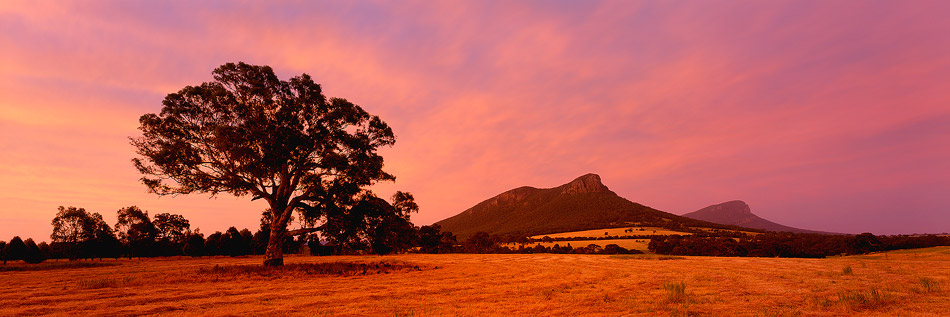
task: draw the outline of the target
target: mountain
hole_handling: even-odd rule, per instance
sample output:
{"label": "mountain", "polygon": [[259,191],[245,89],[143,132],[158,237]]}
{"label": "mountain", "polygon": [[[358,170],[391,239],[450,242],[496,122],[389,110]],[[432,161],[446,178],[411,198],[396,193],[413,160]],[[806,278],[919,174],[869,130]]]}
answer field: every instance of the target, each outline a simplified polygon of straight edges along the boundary
{"label": "mountain", "polygon": [[822,232],[796,228],[783,225],[761,218],[751,212],[751,208],[744,202],[739,200],[735,200],[715,205],[713,205],[682,215],[685,217],[721,224],[773,231],[801,233],[820,233],[827,234],[826,232]]}
{"label": "mountain", "polygon": [[521,187],[513,189],[481,202],[455,216],[436,222],[445,231],[453,232],[462,240],[480,231],[501,235],[524,236],[635,225],[671,228],[704,227],[735,229],[731,227],[683,217],[661,211],[624,199],[608,189],[597,174],[586,174],[566,184],[552,188],[542,189],[531,187]]}

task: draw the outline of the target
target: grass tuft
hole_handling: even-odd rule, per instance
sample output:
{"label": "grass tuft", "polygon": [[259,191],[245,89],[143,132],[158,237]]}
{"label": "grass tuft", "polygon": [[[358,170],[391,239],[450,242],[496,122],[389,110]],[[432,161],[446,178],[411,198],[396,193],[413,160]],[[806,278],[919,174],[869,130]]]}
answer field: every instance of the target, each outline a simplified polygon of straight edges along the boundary
{"label": "grass tuft", "polygon": [[871,288],[870,290],[864,291],[851,291],[839,293],[837,302],[845,307],[856,311],[868,309],[877,309],[886,306],[890,300],[888,294],[885,292],[876,288]]}
{"label": "grass tuft", "polygon": [[931,293],[939,291],[939,286],[938,282],[926,277],[920,277],[919,280],[918,287],[914,288],[914,291],[918,293]]}
{"label": "grass tuft", "polygon": [[851,266],[849,264],[842,269],[842,274],[845,275],[851,275],[853,274],[853,270]]}
{"label": "grass tuft", "polygon": [[680,303],[684,302],[688,299],[685,291],[686,289],[686,285],[684,281],[679,282],[665,283],[664,288],[667,293],[667,301],[673,303]]}

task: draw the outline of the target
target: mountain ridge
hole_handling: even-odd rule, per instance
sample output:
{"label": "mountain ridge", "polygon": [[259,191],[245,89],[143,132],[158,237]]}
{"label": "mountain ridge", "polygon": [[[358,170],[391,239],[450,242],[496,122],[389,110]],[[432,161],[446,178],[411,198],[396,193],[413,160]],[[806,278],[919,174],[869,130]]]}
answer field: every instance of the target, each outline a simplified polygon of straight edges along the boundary
{"label": "mountain ridge", "polygon": [[740,200],[730,201],[705,207],[696,211],[687,213],[682,215],[684,217],[716,223],[726,225],[732,225],[756,229],[780,232],[807,233],[832,234],[835,233],[824,232],[792,227],[773,222],[760,217],[751,212],[751,208],[748,204]]}
{"label": "mountain ridge", "polygon": [[560,186],[544,189],[527,186],[517,187],[487,199],[456,215],[437,222],[444,230],[455,233],[459,238],[463,239],[479,231],[502,235],[521,236],[628,226],[637,224],[661,227],[674,227],[687,229],[691,226],[730,229],[734,227],[679,216],[636,203],[619,196],[603,184],[600,175],[588,173]]}

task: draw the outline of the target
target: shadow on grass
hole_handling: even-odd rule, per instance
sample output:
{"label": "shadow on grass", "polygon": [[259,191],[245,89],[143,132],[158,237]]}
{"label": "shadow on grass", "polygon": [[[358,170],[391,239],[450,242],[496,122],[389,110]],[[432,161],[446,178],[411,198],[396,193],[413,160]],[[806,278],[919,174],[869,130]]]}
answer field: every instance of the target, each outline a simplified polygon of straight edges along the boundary
{"label": "shadow on grass", "polygon": [[288,264],[277,267],[271,267],[260,265],[217,265],[213,267],[199,268],[196,273],[220,277],[247,276],[276,277],[314,275],[333,276],[348,276],[382,274],[419,271],[432,268],[406,263],[372,262],[367,263],[357,262],[331,262],[329,263],[310,263]]}
{"label": "shadow on grass", "polygon": [[85,268],[98,267],[113,266],[120,265],[117,263],[97,262],[75,261],[70,261],[68,262],[45,262],[37,264],[32,264],[20,263],[4,265],[0,266],[0,272],[17,271],[42,271],[47,270],[70,269]]}

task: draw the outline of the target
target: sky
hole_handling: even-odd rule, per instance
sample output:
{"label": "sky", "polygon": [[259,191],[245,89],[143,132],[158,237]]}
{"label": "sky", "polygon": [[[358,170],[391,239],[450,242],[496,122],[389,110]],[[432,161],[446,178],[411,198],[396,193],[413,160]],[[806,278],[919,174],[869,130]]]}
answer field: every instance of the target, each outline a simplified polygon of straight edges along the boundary
{"label": "sky", "polygon": [[679,215],[730,200],[745,200],[759,216],[788,226],[832,232],[889,234],[950,232],[950,18],[950,1],[423,1],[417,2],[315,1],[2,1],[0,13],[0,241],[16,235],[48,242],[57,206],[74,206],[100,213],[112,225],[118,209],[135,204],[153,214],[165,212],[181,214],[205,234],[233,227],[256,229],[265,203],[244,197],[192,195],[158,197],[147,193],[130,161],[136,156],[128,138],[138,136],[138,117],[160,111],[164,95],[211,80],[211,71],[227,61],[271,66],[282,80],[307,72],[321,85],[326,96],[347,98],[390,124],[398,139],[393,147],[382,149],[386,168],[397,180],[371,188],[384,197],[398,190],[412,192],[421,208],[412,221],[422,226],[447,218],[503,191],[522,186],[555,187],[586,173],[597,173],[611,190],[632,201]]}

